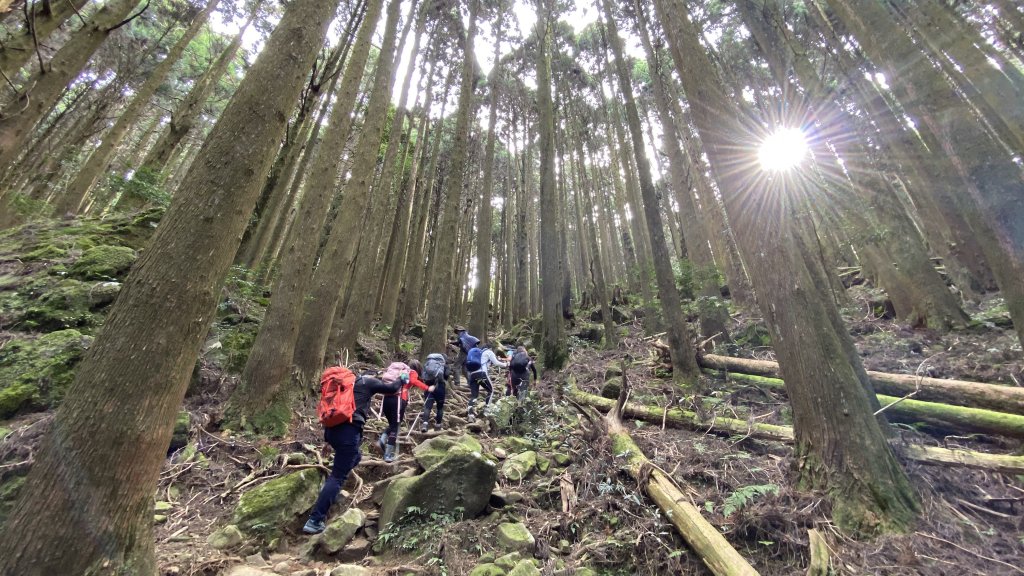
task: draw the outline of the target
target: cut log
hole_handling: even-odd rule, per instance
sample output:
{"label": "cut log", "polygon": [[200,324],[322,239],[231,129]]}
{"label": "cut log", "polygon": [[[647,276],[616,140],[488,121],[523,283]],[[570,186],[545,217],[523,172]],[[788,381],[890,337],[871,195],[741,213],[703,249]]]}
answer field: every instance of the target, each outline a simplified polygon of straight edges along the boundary
{"label": "cut log", "polygon": [[[613,452],[617,460],[621,460],[626,471],[643,486],[644,490],[677,529],[686,542],[716,576],[757,576],[758,572],[735,550],[714,526],[704,519],[700,512],[680,490],[667,474],[653,466],[633,440],[622,424],[618,410],[614,406],[605,418],[608,434],[611,439]],[[624,404],[628,389],[624,373],[618,408]]]}
{"label": "cut log", "polygon": [[[907,398],[903,399],[881,394],[875,394],[887,418],[892,421],[908,423],[922,423],[937,429],[965,433],[992,434],[1024,439],[1024,416],[981,409],[922,401]],[[730,372],[730,378],[762,387],[784,391],[784,380],[775,378]]]}
{"label": "cut log", "polygon": [[[1024,456],[999,455],[956,449],[915,445],[895,445],[894,449],[908,459],[931,465],[955,466],[979,469],[1011,475],[1024,474]],[[738,419],[718,418],[702,421],[690,412],[679,410],[669,410],[664,422],[668,425],[702,432],[730,436],[740,435],[758,439],[792,443],[794,438],[792,427],[749,423]],[[615,401],[581,391],[571,379],[568,392],[571,399],[582,405],[608,411],[614,408]],[[659,425],[663,422],[663,408],[631,405],[626,404],[622,411],[623,415]],[[692,416],[671,417],[673,413],[688,414]]]}
{"label": "cut log", "polygon": [[[895,374],[872,371],[867,371],[877,393],[901,397],[918,390],[915,399],[946,404],[979,408],[1020,415],[1024,415],[1024,388],[957,380],[938,379],[906,374]],[[714,355],[704,355],[698,359],[702,367],[754,375],[772,377],[779,377],[780,369],[776,362],[746,359]]]}

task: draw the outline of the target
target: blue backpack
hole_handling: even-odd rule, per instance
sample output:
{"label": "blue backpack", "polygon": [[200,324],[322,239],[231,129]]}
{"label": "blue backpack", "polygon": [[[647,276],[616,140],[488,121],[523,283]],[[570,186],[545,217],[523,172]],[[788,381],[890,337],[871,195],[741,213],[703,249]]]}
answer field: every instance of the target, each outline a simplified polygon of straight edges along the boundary
{"label": "blue backpack", "polygon": [[468,352],[465,365],[468,372],[474,372],[481,369],[482,365],[482,358],[483,350],[480,348],[473,348]]}

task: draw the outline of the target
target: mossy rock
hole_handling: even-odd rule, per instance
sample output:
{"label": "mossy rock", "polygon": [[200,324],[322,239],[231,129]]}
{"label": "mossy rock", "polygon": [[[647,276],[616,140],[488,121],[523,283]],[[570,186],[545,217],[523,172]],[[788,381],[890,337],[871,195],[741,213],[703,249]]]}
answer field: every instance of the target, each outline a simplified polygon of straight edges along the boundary
{"label": "mossy rock", "polygon": [[575,575],[578,576],[598,576],[598,573],[594,569],[587,567],[576,568]]}
{"label": "mossy rock", "polygon": [[566,467],[572,463],[572,459],[569,455],[562,453],[554,453],[552,456],[552,460],[557,467]]}
{"label": "mossy rock", "polygon": [[512,424],[515,413],[519,403],[516,398],[509,396],[505,396],[494,402],[486,408],[484,413],[496,430],[508,430]]}
{"label": "mossy rock", "polygon": [[345,564],[334,567],[330,572],[330,576],[371,576],[371,571],[361,566],[348,564]]}
{"label": "mossy rock", "polygon": [[187,445],[189,440],[190,418],[190,414],[186,411],[180,411],[176,419],[172,437],[168,448],[167,453],[173,452]]}
{"label": "mossy rock", "polygon": [[521,523],[510,523],[506,522],[501,524],[497,527],[497,543],[499,547],[505,550],[527,553],[532,553],[536,543],[534,537],[526,526]]}
{"label": "mossy rock", "polygon": [[534,443],[521,437],[510,436],[503,439],[502,443],[507,448],[510,453],[519,453],[535,449],[534,448]]}
{"label": "mossy rock", "polygon": [[126,273],[138,258],[136,251],[128,247],[103,245],[86,250],[82,255],[69,269],[69,274],[73,277],[85,280],[115,279]]}
{"label": "mossy rock", "polygon": [[497,469],[494,463],[477,451],[472,451],[463,446],[453,446],[448,452],[444,459],[428,468],[423,474],[410,478],[399,478],[389,485],[384,495],[378,525],[383,529],[396,520],[410,507],[414,506],[426,513],[454,514],[459,508],[465,518],[473,518],[485,509],[497,478]]}
{"label": "mossy rock", "polygon": [[535,469],[536,471],[538,461],[536,452],[532,451],[529,451],[517,454],[505,460],[502,466],[501,471],[503,476],[510,481],[517,482],[528,478]]}
{"label": "mossy rock", "polygon": [[538,453],[536,460],[536,467],[539,473],[543,474],[547,473],[550,467],[551,463],[550,459]]}
{"label": "mossy rock", "polygon": [[508,576],[540,576],[541,573],[535,564],[529,560],[522,560],[512,570],[508,572]]}
{"label": "mossy rock", "polygon": [[507,572],[503,569],[492,563],[484,563],[475,566],[469,574],[469,576],[506,576]]}
{"label": "mossy rock", "polygon": [[270,539],[278,534],[282,527],[295,520],[297,516],[310,509],[318,495],[321,479],[319,471],[311,468],[276,478],[242,495],[234,512],[233,522],[242,532]]}
{"label": "mossy rock", "polygon": [[621,376],[618,376],[607,379],[601,390],[601,396],[605,398],[616,399],[619,397],[621,391],[622,381]]}
{"label": "mossy rock", "polygon": [[506,571],[514,568],[522,559],[522,553],[515,551],[495,559],[494,564]]}
{"label": "mossy rock", "polygon": [[24,329],[43,331],[50,331],[68,328],[94,328],[102,324],[103,316],[97,313],[114,301],[121,288],[121,284],[117,282],[84,282],[73,279],[62,279],[56,285],[36,287],[33,291],[39,291],[37,298],[33,293],[24,294],[21,302],[8,301],[8,313],[17,324]]}
{"label": "mossy rock", "polygon": [[596,344],[599,344],[602,340],[604,331],[602,327],[594,324],[585,324],[578,329],[577,334],[580,339],[586,341]]}
{"label": "mossy rock", "polygon": [[0,419],[9,418],[20,411],[43,410],[54,406],[61,400],[67,387],[73,380],[75,367],[92,341],[91,337],[83,335],[75,330],[62,330],[45,334],[34,340],[11,340],[0,352]]}
{"label": "mossy rock", "polygon": [[228,525],[212,533],[207,539],[207,543],[213,548],[219,550],[223,550],[234,547],[242,543],[244,536],[236,525]]}
{"label": "mossy rock", "polygon": [[617,365],[607,365],[604,370],[604,379],[606,380],[617,377],[621,377],[622,373],[621,366]]}
{"label": "mossy rock", "polygon": [[424,470],[428,469],[442,461],[452,449],[458,446],[468,451],[483,454],[483,447],[476,438],[468,434],[464,434],[458,437],[440,436],[429,439],[416,446],[413,450],[413,454],[416,460]]}

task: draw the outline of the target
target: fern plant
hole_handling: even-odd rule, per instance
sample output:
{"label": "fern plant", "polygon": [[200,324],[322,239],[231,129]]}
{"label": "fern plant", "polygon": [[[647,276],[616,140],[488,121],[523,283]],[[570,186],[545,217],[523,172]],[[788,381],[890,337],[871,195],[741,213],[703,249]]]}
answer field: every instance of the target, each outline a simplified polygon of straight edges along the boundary
{"label": "fern plant", "polygon": [[779,491],[779,486],[774,484],[766,484],[764,485],[752,485],[743,487],[735,491],[725,499],[723,507],[723,515],[727,517],[746,506],[757,498],[768,494],[777,495]]}

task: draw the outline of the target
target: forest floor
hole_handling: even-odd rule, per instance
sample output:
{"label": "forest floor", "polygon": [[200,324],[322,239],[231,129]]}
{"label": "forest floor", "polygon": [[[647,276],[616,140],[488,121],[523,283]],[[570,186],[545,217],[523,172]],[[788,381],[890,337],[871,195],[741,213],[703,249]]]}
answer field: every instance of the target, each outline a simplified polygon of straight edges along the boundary
{"label": "forest floor", "polygon": [[[544,574],[571,574],[574,567],[589,566],[604,574],[711,574],[635,484],[618,470],[610,445],[601,428],[556,399],[556,387],[571,373],[581,389],[599,395],[608,371],[627,361],[633,401],[649,405],[693,405],[695,398],[677,393],[665,376],[666,363],[636,323],[623,325],[626,335],[616,350],[602,350],[574,337],[569,368],[542,380],[518,430],[492,431],[478,425],[470,427],[488,450],[498,449],[506,436],[515,434],[568,449],[574,461],[567,468],[513,483],[499,476],[497,490],[521,494],[522,500],[469,520],[440,519],[433,530],[421,525],[381,555],[372,550],[377,505],[371,484],[415,466],[410,445],[437,434],[410,433],[397,463],[385,466],[373,444],[384,421],[370,422],[364,442],[367,457],[357,472],[363,484],[348,500],[368,512],[369,526],[339,556],[306,556],[300,517],[274,553],[257,556],[259,547],[247,545],[228,553],[203,548],[207,534],[229,522],[237,493],[225,490],[243,478],[272,478],[288,469],[269,456],[319,447],[320,429],[311,411],[297,414],[292,437],[274,442],[247,440],[229,431],[200,430],[200,447],[209,460],[208,468],[169,463],[162,476],[161,489],[180,503],[156,532],[164,574],[215,574],[234,563],[251,562],[282,574],[326,574],[340,561],[361,563],[381,574],[467,574],[488,552],[499,555],[493,535],[498,521],[514,520],[525,523],[538,541],[537,554]],[[821,494],[793,491],[791,447],[780,443],[667,428],[631,420],[626,425],[645,453],[671,476],[739,552],[762,574],[805,574],[809,558],[807,529],[815,528],[827,537],[834,574],[908,575],[1021,574],[1024,555],[1024,477],[902,461],[922,502],[922,515],[911,533],[866,540],[852,539],[831,524],[829,506]],[[991,325],[947,335],[902,327],[891,320],[863,314],[848,318],[867,369],[1013,384],[1021,379],[1021,353],[1012,332]],[[744,419],[752,412],[764,423],[791,424],[784,396],[708,375],[702,404],[705,411]],[[917,443],[1020,454],[1021,442],[991,436],[937,436],[900,424],[894,444]],[[771,349],[760,342],[757,318],[736,317],[734,327],[742,342],[720,351],[743,357],[771,359]],[[461,387],[446,413],[446,435],[465,432],[466,388]],[[210,396],[190,399],[189,411],[215,416],[222,398]],[[578,503],[566,507],[559,488],[566,479],[572,484]],[[362,346],[373,353],[383,349],[383,342],[367,336]],[[999,311],[997,300],[975,310],[979,318]],[[855,303],[869,301],[874,295],[862,288],[851,291]],[[418,412],[420,402],[413,400],[406,426]]]}
{"label": "forest floor", "polygon": [[[508,427],[465,423],[467,390],[461,385],[451,392],[443,432],[408,433],[423,398],[415,390],[402,433],[401,457],[395,464],[384,464],[374,443],[385,422],[377,418],[368,423],[363,448],[365,454],[334,513],[351,504],[365,510],[368,521],[348,546],[333,557],[308,550],[309,538],[299,531],[305,516],[296,516],[272,550],[254,539],[225,550],[211,548],[206,538],[230,522],[240,494],[292,471],[330,463],[320,452],[321,430],[309,400],[295,412],[289,436],[272,440],[221,428],[221,410],[234,385],[269,295],[237,273],[228,281],[215,328],[205,346],[184,406],[191,416],[184,447],[169,454],[155,498],[164,505],[154,531],[162,575],[220,575],[239,565],[281,575],[324,576],[341,563],[363,564],[375,574],[469,574],[482,558],[501,556],[493,533],[501,521],[522,521],[537,540],[534,553],[543,574],[568,575],[585,566],[604,574],[711,574],[636,484],[621,472],[600,422],[558,396],[570,375],[580,389],[599,395],[610,377],[625,362],[633,402],[777,424],[792,424],[785,395],[710,373],[702,378],[702,395],[683,394],[669,381],[665,359],[637,321],[622,323],[619,347],[606,351],[570,332],[570,365],[559,374],[546,374]],[[645,454],[677,482],[703,514],[762,575],[805,574],[809,560],[808,529],[815,528],[827,539],[834,574],[929,575],[1024,574],[1024,477],[946,466],[931,466],[900,458],[922,502],[922,516],[909,533],[857,541],[833,525],[828,504],[821,494],[794,491],[792,448],[783,443],[672,428],[630,419],[624,423]],[[0,238],[0,372],[27,342],[40,342],[45,334],[74,332],[75,340],[62,364],[74,365],[112,297],[97,298],[98,289],[122,278],[127,266],[99,274],[78,269],[95,245],[70,232],[42,229],[19,233],[27,240],[13,246],[14,235]],[[504,506],[490,507],[476,519],[440,516],[381,535],[375,523],[382,489],[393,476],[416,469],[411,447],[427,438],[473,433],[491,454],[508,454],[509,437],[521,437],[549,455],[557,451],[571,455],[571,464],[513,482],[499,474],[496,489],[510,496]],[[946,334],[909,328],[875,313],[884,311],[879,292],[863,285],[852,287],[843,314],[867,369],[1020,386],[1024,381],[1024,355],[1008,323],[1005,305],[996,297],[968,306],[976,326]],[[50,412],[22,409],[0,424],[0,510],[16,489],[51,418]],[[990,435],[954,435],[910,424],[898,424],[892,445],[924,444],[1021,455],[1022,441]],[[716,354],[773,360],[767,333],[757,317],[737,314],[730,328],[733,342],[716,346]],[[363,336],[354,367],[379,370],[388,357],[380,333]],[[101,230],[123,248],[140,246],[149,220],[139,218]],[[417,339],[406,337],[402,350],[417,349]],[[87,299],[73,298],[79,288],[87,290]],[[375,541],[389,544],[375,552]],[[60,299],[62,310],[49,310]]]}

